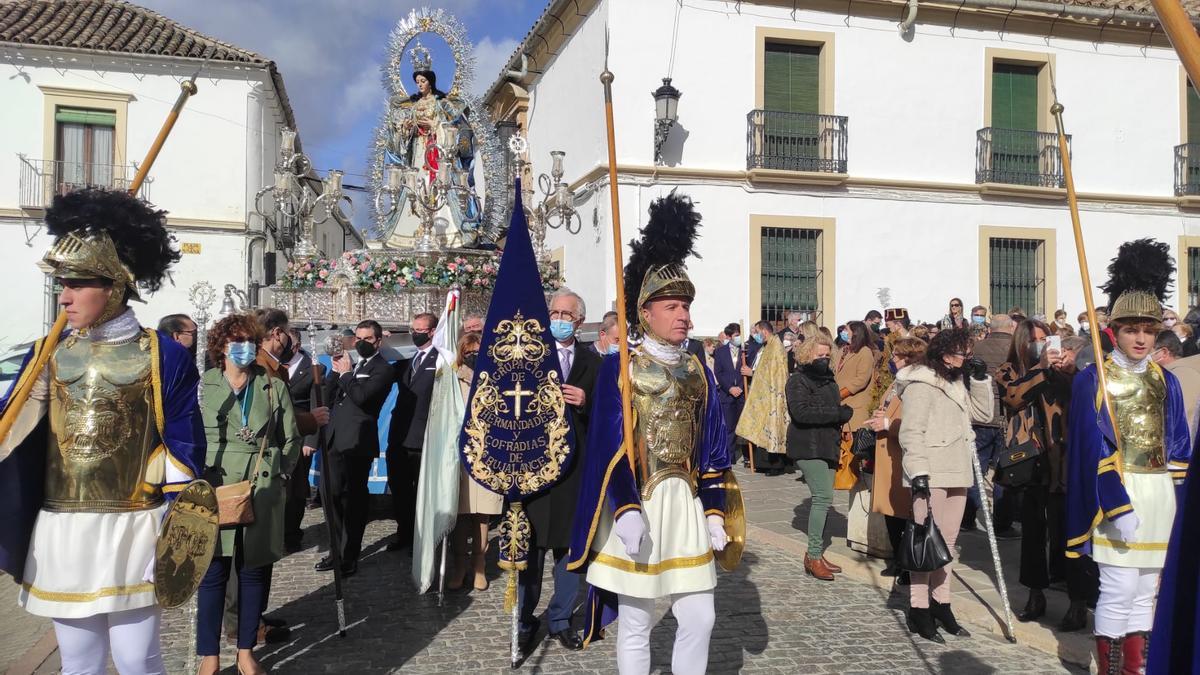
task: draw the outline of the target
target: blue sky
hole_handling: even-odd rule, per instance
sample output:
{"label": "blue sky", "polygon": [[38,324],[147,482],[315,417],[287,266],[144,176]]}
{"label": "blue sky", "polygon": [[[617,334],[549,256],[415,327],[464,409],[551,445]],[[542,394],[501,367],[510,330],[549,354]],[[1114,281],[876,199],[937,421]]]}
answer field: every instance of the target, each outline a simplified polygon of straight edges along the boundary
{"label": "blue sky", "polygon": [[[387,57],[387,38],[396,23],[414,7],[442,8],[456,16],[466,26],[476,50],[475,92],[481,93],[493,82],[502,66],[546,6],[546,0],[436,0],[427,3],[410,0],[160,0],[135,0],[141,5],[210,36],[260,54],[276,62],[283,75],[306,151],[319,171],[337,167],[347,171],[346,184],[361,184],[366,168],[366,152],[384,102],[380,68]],[[441,88],[446,89],[453,73],[448,69],[449,51],[438,37],[422,40],[432,53]],[[407,55],[403,67],[406,74],[412,71]]]}

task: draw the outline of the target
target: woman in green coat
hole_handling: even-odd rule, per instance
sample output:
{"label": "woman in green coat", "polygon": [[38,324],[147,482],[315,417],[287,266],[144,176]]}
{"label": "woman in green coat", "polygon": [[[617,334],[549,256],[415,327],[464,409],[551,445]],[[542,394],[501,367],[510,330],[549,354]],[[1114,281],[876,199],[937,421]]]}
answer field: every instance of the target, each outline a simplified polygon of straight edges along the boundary
{"label": "woman in green coat", "polygon": [[253,316],[233,315],[220,320],[209,334],[208,354],[216,367],[205,372],[201,383],[203,421],[208,444],[205,478],[216,487],[251,480],[253,523],[221,527],[214,558],[199,589],[197,615],[197,654],[202,657],[200,674],[214,674],[219,671],[220,636],[226,584],[233,569],[238,571],[238,596],[237,665],[239,673],[251,675],[265,672],[252,654],[264,605],[271,565],[285,555],[283,545],[285,480],[300,455],[302,443],[287,386],[254,363],[262,331]]}

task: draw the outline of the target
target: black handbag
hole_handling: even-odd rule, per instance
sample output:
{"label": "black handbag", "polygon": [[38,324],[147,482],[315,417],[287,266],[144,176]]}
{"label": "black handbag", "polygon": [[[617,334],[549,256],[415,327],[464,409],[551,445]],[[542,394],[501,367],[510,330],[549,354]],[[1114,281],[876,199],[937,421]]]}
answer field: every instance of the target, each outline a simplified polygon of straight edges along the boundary
{"label": "black handbag", "polygon": [[855,431],[852,438],[850,449],[851,453],[858,459],[871,459],[875,450],[877,438],[876,432],[868,427],[864,426]]}
{"label": "black handbag", "polygon": [[924,523],[917,523],[911,519],[907,522],[896,557],[897,564],[901,569],[911,572],[932,572],[950,563],[952,558],[945,541],[932,517],[932,506],[930,505]]}
{"label": "black handbag", "polygon": [[[993,479],[994,483],[1010,488],[1021,488],[1034,483],[1040,473],[1041,457],[1044,453],[1043,444],[1038,440],[1037,425],[1038,415],[1035,408],[1033,420],[1022,416],[1014,416],[1011,423],[1012,427],[1006,434],[1006,447],[997,457]],[[1021,427],[1024,421],[1025,440],[1021,440]]]}

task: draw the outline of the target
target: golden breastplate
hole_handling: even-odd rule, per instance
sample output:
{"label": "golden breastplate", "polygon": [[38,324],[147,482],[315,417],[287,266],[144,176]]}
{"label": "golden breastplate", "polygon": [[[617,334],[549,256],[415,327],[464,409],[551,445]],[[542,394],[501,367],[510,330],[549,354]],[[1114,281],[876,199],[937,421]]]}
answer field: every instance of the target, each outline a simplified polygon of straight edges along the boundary
{"label": "golden breastplate", "polygon": [[1164,412],[1166,396],[1165,382],[1157,369],[1149,368],[1141,373],[1135,373],[1109,362],[1106,369],[1108,391],[1116,411],[1116,422],[1119,433],[1124,470],[1143,473],[1154,473],[1166,471],[1164,452]]}
{"label": "golden breastplate", "polygon": [[123,512],[152,508],[162,502],[159,487],[146,485],[147,468],[157,437],[154,419],[149,337],[140,334],[128,342],[115,344],[94,343],[87,339],[68,340],[54,352],[50,367],[51,393],[49,410],[51,430],[47,466],[45,509],[51,511]]}
{"label": "golden breastplate", "polygon": [[701,415],[707,394],[707,384],[704,374],[695,360],[689,356],[676,365],[668,365],[641,353],[635,353],[632,362],[631,379],[633,394],[632,402],[636,413],[636,434],[642,499],[648,499],[654,487],[671,475],[683,477],[695,486],[691,462],[699,436]]}

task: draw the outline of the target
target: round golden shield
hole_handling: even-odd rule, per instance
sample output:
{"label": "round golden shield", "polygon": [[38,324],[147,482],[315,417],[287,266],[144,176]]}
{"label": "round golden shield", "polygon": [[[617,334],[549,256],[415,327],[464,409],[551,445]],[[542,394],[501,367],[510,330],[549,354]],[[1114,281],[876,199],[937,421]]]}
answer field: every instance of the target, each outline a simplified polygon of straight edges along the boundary
{"label": "round golden shield", "polygon": [[745,548],[746,532],[745,507],[742,492],[732,469],[727,469],[724,473],[721,486],[725,488],[725,505],[724,526],[728,540],[723,551],[715,552],[717,561],[721,568],[729,572],[734,571],[740,563]]}
{"label": "round golden shield", "polygon": [[195,480],[181,490],[165,516],[156,546],[154,580],[156,598],[161,606],[168,609],[182,606],[195,593],[212,560],[218,536],[218,505],[215,492],[210,484],[202,480]]}

